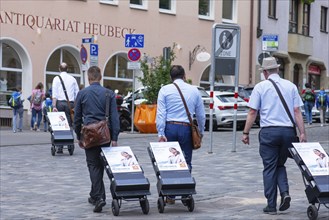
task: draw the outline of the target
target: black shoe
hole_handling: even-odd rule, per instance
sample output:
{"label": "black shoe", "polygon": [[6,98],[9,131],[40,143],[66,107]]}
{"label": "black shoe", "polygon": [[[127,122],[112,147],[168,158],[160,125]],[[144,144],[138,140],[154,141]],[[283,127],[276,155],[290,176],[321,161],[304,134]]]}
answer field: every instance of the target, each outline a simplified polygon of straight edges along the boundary
{"label": "black shoe", "polygon": [[96,205],[96,200],[91,197],[89,197],[88,200],[89,203],[93,205]]}
{"label": "black shoe", "polygon": [[290,196],[287,192],[283,192],[285,193],[282,193],[280,206],[279,207],[279,211],[283,211],[287,210],[290,206],[291,197]]}
{"label": "black shoe", "polygon": [[107,204],[106,203],[103,199],[101,199],[97,201],[95,207],[93,211],[99,213],[97,212],[101,212],[103,207]]}
{"label": "black shoe", "polygon": [[263,211],[265,214],[276,215],[277,213],[277,212],[275,208],[271,208],[267,206],[263,209]]}

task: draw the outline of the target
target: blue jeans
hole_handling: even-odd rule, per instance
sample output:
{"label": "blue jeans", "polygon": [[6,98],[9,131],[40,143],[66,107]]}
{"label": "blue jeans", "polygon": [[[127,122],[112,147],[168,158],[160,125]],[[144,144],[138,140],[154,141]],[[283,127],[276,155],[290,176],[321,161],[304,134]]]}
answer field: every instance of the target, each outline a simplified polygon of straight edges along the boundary
{"label": "blue jeans", "polygon": [[40,127],[40,125],[42,118],[42,109],[38,110],[37,110],[33,108],[32,109],[32,113],[31,124],[31,128],[34,128],[34,125],[36,121],[36,117],[37,119],[37,129],[41,128]]}
{"label": "blue jeans", "polygon": [[264,194],[267,199],[268,206],[271,208],[276,208],[277,194],[277,188],[279,188],[280,194],[285,192],[289,192],[289,188],[285,164],[289,153],[288,148],[292,146],[291,142],[292,143],[295,137],[295,133],[294,128],[290,127],[266,127],[261,129],[259,136],[260,150],[259,148],[260,155],[262,159],[264,168],[263,170],[263,174]]}
{"label": "blue jeans", "polygon": [[181,125],[177,124],[166,124],[165,133],[165,135],[167,139],[167,141],[176,141],[179,143],[182,150],[184,154],[185,159],[191,172],[192,170],[192,153],[193,149],[191,128],[190,126]]}
{"label": "blue jeans", "polygon": [[18,127],[19,130],[22,130],[23,124],[23,115],[24,111],[23,107],[17,109],[13,108],[13,112],[12,125],[13,131],[15,131],[16,133],[17,127],[17,116],[19,116]]}
{"label": "blue jeans", "polygon": [[311,102],[305,101],[304,105],[306,120],[307,123],[311,124],[312,122],[312,109],[314,105],[314,102]]}

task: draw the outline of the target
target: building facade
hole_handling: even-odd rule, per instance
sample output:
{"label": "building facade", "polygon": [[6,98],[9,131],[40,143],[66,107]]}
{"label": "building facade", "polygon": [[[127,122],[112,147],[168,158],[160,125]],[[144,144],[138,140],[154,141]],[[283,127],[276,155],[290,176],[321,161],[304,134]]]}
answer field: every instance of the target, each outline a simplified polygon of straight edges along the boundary
{"label": "building facade", "polygon": [[[174,63],[183,65],[186,70],[188,78],[192,80],[193,84],[198,85],[202,82],[209,83],[210,60],[201,63],[194,58],[201,51],[211,52],[211,38],[213,24],[218,23],[238,24],[241,29],[241,50],[240,69],[244,71],[240,76],[240,83],[248,84],[250,76],[254,74],[256,63],[250,56],[255,57],[254,47],[256,40],[255,34],[257,5],[255,1],[248,1],[226,0],[222,1],[206,0],[185,1],[171,0],[132,0],[128,1],[116,0],[91,0],[33,1],[1,0],[0,23],[0,70],[1,86],[0,97],[1,125],[9,124],[11,110],[7,105],[7,101],[15,88],[21,87],[25,98],[29,96],[33,88],[40,82],[44,83],[46,92],[51,88],[52,79],[59,73],[58,66],[62,61],[69,64],[69,73],[75,77],[80,85],[87,86],[86,69],[92,64],[98,63],[103,75],[102,84],[122,94],[126,94],[133,89],[134,84],[136,89],[140,84],[136,78],[143,75],[137,70],[131,70],[127,68],[128,59],[127,54],[130,48],[125,48],[125,34],[144,34],[144,47],[140,48],[142,58],[152,62],[153,58],[160,56],[164,47],[171,47],[175,42],[176,46],[174,49],[176,56]],[[98,57],[90,57],[90,43],[82,42],[84,38],[88,39],[92,38],[94,44],[98,46]],[[88,59],[84,65],[85,54],[81,59],[80,51],[83,45],[87,49]],[[23,107],[28,110],[29,104],[26,100]]]}
{"label": "building facade", "polygon": [[[259,61],[262,57],[270,55],[276,57],[281,65],[280,70],[281,76],[295,83],[298,87],[300,91],[305,87],[305,83],[308,82],[312,85],[313,89],[318,90],[323,87],[329,89],[329,74],[328,70],[329,61],[328,50],[329,46],[328,23],[328,10],[329,2],[326,0],[305,1],[299,0],[280,1],[274,0],[259,1],[259,13],[257,25],[257,41],[256,54],[257,64],[260,65]],[[255,74],[256,82],[261,79],[260,74]]]}

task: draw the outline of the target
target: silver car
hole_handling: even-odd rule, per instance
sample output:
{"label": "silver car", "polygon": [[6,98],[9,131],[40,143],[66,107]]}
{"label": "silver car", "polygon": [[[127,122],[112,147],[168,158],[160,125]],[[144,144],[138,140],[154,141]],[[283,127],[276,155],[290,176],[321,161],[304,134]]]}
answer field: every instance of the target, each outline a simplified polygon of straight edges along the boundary
{"label": "silver car", "polygon": [[[234,93],[230,92],[221,92],[215,91],[214,94],[214,108],[216,116],[217,126],[231,126],[233,125],[234,117],[234,104],[235,102]],[[248,103],[245,101],[240,97],[238,97],[237,104],[237,123],[238,127],[243,127],[246,121],[249,110]]]}

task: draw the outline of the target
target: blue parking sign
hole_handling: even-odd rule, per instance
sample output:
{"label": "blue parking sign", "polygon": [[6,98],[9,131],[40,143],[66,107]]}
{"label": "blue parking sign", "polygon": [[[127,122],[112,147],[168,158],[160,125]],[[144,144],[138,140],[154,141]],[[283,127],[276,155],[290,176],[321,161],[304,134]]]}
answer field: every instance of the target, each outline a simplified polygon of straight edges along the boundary
{"label": "blue parking sign", "polygon": [[90,55],[93,56],[98,56],[98,44],[90,44]]}
{"label": "blue parking sign", "polygon": [[144,48],[144,34],[126,34],[125,37],[125,47],[128,48]]}

